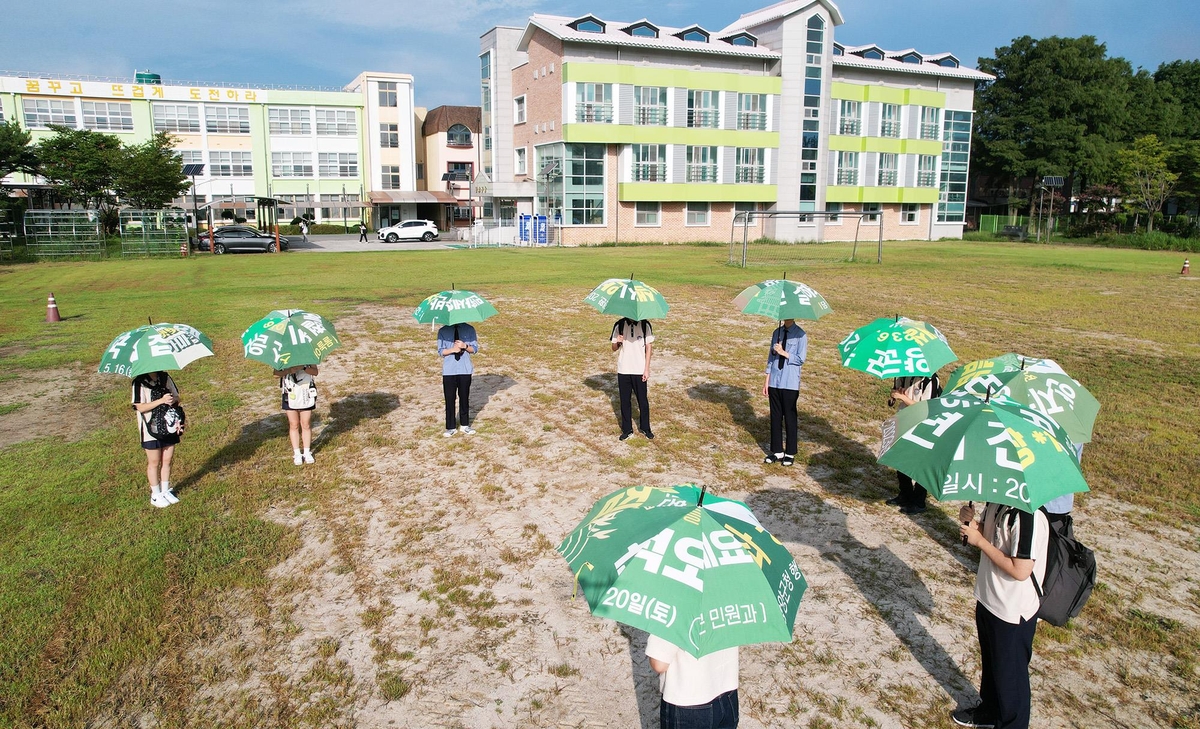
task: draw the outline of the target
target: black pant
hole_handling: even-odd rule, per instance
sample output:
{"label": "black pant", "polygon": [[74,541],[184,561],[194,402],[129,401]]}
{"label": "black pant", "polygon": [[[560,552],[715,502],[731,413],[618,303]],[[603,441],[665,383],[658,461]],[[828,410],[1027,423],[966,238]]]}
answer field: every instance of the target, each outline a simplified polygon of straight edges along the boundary
{"label": "black pant", "polygon": [[458,402],[458,424],[462,426],[469,426],[469,398],[472,375],[468,374],[462,375],[443,375],[443,387],[445,402],[445,414],[446,430],[452,430],[456,429],[455,414],[455,399],[457,394]]}
{"label": "black pant", "polygon": [[919,484],[916,484],[910,477],[903,473],[897,471],[900,505],[904,506],[909,505],[924,505],[926,501],[927,492],[925,488]]}
{"label": "black pant", "polygon": [[359,242],[368,242],[366,232],[360,232],[360,237]]}
{"label": "black pant", "polygon": [[739,712],[737,688],[718,696],[706,704],[682,707],[671,704],[663,700],[660,704],[660,725],[662,729],[735,729],[739,722]]}
{"label": "black pant", "polygon": [[617,378],[620,398],[621,426],[622,433],[632,433],[631,395],[636,394],[639,411],[639,429],[644,433],[651,433],[650,416],[647,393],[647,385],[640,374],[622,374],[618,373]]}
{"label": "black pant", "polygon": [[976,607],[976,624],[980,643],[982,672],[980,689],[981,703],[976,712],[976,717],[994,722],[995,729],[1028,729],[1030,720],[1031,694],[1029,670],[1037,619],[1023,620],[1018,624],[1007,623],[994,615],[978,601]]}
{"label": "black pant", "polygon": [[[770,431],[771,435],[770,450],[772,454],[784,453],[794,457],[797,453],[797,404],[799,391],[795,390],[775,388],[769,388],[768,393],[770,412]],[[784,433],[786,429],[786,449],[784,445]]]}

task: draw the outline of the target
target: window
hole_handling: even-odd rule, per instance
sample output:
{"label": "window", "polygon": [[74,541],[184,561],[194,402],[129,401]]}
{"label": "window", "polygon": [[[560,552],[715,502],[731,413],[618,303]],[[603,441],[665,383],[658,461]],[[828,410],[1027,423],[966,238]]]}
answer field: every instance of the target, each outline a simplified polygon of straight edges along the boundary
{"label": "window", "polygon": [[959,62],[956,58],[952,57],[947,57],[938,61],[938,65],[944,67],[955,68],[959,67]]}
{"label": "window", "polygon": [[453,216],[455,220],[471,220],[471,206],[460,206],[454,206]]}
{"label": "window", "polygon": [[523,95],[514,99],[514,124],[520,124],[525,123],[526,119],[526,97]]}
{"label": "window", "polygon": [[313,176],[312,153],[308,152],[272,152],[272,177],[306,177],[310,178]]}
{"label": "window", "polygon": [[450,176],[449,179],[469,182],[473,180],[473,162],[451,162],[447,164],[447,171]]}
{"label": "window", "polygon": [[201,132],[200,119],[200,106],[192,104],[160,104],[154,103],[152,107],[153,122],[155,131],[166,131],[190,133],[197,133]]}
{"label": "window", "polygon": [[732,46],[755,47],[757,44],[756,39],[748,34],[739,34],[729,39],[728,41]]}
{"label": "window", "polygon": [[249,177],[253,175],[252,158],[252,153],[248,151],[209,151],[209,175],[215,177]]}
{"label": "window", "polygon": [[204,155],[202,151],[198,150],[181,150],[177,152],[180,156],[182,165],[193,164],[204,164]]}
{"label": "window", "polygon": [[132,108],[131,103],[107,102],[98,102],[82,101],[82,107],[84,128],[92,130],[133,131]]}
{"label": "window", "polygon": [[324,136],[357,136],[357,115],[355,109],[316,109],[316,134]]}
{"label": "window", "polygon": [[249,111],[248,107],[225,106],[210,105],[205,108],[206,126],[208,133],[250,134]]}
{"label": "window", "polygon": [[612,101],[612,84],[588,83],[576,83],[576,121],[583,123],[609,123],[613,122]]}
{"label": "window", "polygon": [[736,154],[735,183],[762,184],[765,180],[765,148],[737,148]]}
{"label": "window", "polygon": [[709,35],[705,32],[697,27],[692,27],[677,35],[683,40],[688,41],[706,43],[709,41]]}
{"label": "window", "polygon": [[310,135],[312,130],[310,110],[302,108],[268,108],[268,118],[269,134],[274,135]]}
{"label": "window", "polygon": [[566,144],[565,149],[565,160],[566,172],[564,179],[565,220],[572,225],[603,225],[605,221],[605,144]]}
{"label": "window", "polygon": [[885,137],[898,138],[900,134],[899,105],[893,104],[886,104],[882,104],[881,113],[880,136]]}
{"label": "window", "polygon": [[515,148],[515,174],[522,175],[527,174],[527,149],[524,147]]}
{"label": "window", "polygon": [[710,128],[719,128],[720,124],[719,109],[719,91],[688,90],[688,104],[687,127]]}
{"label": "window", "polygon": [[634,86],[634,123],[640,125],[652,125],[663,126],[667,125],[667,87]]}
{"label": "window", "polygon": [[593,33],[604,33],[605,25],[590,16],[576,21],[569,26],[580,32]]}
{"label": "window", "polygon": [[383,148],[399,148],[398,124],[394,123],[380,123],[380,146]]}
{"label": "window", "polygon": [[416,179],[421,180],[425,180],[424,171],[424,163],[417,163],[415,167],[415,175]]}
{"label": "window", "polygon": [[854,186],[858,185],[858,173],[859,153],[855,152],[838,152],[837,163],[837,185],[843,185]]}
{"label": "window", "polygon": [[685,224],[688,226],[705,226],[709,225],[709,203],[705,202],[688,202],[686,205],[686,217]]}
{"label": "window", "polygon": [[858,136],[861,132],[861,102],[858,101],[840,100],[839,130],[839,134],[843,135]]}
{"label": "window", "polygon": [[921,118],[920,139],[937,140],[940,138],[940,109],[936,107],[921,107]]}
{"label": "window", "polygon": [[862,203],[862,212],[870,214],[863,216],[863,222],[867,224],[874,224],[879,222],[879,214],[881,210],[881,203]]}
{"label": "window", "polygon": [[323,177],[336,177],[345,178],[358,176],[358,166],[357,153],[318,153],[318,176]]}
{"label": "window", "polygon": [[842,203],[826,203],[826,212],[831,214],[826,217],[826,224],[840,224],[841,222],[840,214],[842,211],[843,207]]}
{"label": "window", "polygon": [[904,203],[901,207],[901,224],[907,224],[911,225],[919,223],[920,205],[913,203]]}
{"label": "window", "polygon": [[916,64],[920,64],[922,61],[922,57],[915,53],[910,53],[905,55],[900,59],[902,63]]}
{"label": "window", "polygon": [[917,187],[932,187],[936,186],[936,156],[932,155],[919,155],[918,160]]}
{"label": "window", "polygon": [[883,54],[879,50],[875,49],[871,49],[862,53],[862,57],[867,59],[876,60],[883,60]]}
{"label": "window", "polygon": [[686,182],[690,183],[707,182],[718,182],[717,146],[688,146],[687,154]]}
{"label": "window", "polygon": [[378,82],[379,102],[379,107],[398,107],[398,103],[397,82],[390,82],[382,81]]}
{"label": "window", "polygon": [[76,126],[76,116],[73,102],[53,99],[35,99],[23,98],[23,107],[26,128],[43,128],[52,124],[65,126],[73,128]]}
{"label": "window", "polygon": [[643,23],[631,27],[626,31],[631,35],[636,37],[657,38],[659,35],[658,29],[651,25]]}
{"label": "window", "polygon": [[879,165],[877,181],[877,186],[894,186],[897,184],[898,172],[898,154],[892,153],[879,153]]}
{"label": "window", "polygon": [[635,144],[633,148],[633,182],[667,182],[666,145],[642,144]]}
{"label": "window", "polygon": [[661,205],[659,202],[636,202],[636,209],[635,226],[641,226],[656,227],[660,225]]}
{"label": "window", "polygon": [[971,135],[972,112],[946,110],[943,116],[943,150],[940,174],[940,189],[937,213],[937,222],[962,223],[965,218],[966,190],[969,162]]}
{"label": "window", "polygon": [[491,52],[490,51],[483,53],[480,57],[480,64],[481,80],[486,81],[490,81],[491,77]]}
{"label": "window", "polygon": [[382,165],[382,173],[381,188],[384,190],[401,190],[401,182],[400,167],[395,165],[390,166]]}
{"label": "window", "polygon": [[758,211],[758,204],[754,202],[736,202],[734,205],[735,225],[738,222],[737,213],[745,213],[744,217],[741,219],[742,227],[748,227],[757,225],[756,214]]}
{"label": "window", "polygon": [[[321,217],[323,220],[336,219],[346,220],[350,215],[348,211],[352,209],[348,206],[342,205],[331,207],[325,207],[321,208]],[[357,202],[359,198],[358,194],[345,194],[336,193],[332,194],[320,194],[320,201],[328,203],[333,202],[338,203]]]}
{"label": "window", "polygon": [[454,124],[447,131],[447,142],[448,146],[457,147],[472,147],[471,131],[465,125],[459,124]]}
{"label": "window", "polygon": [[767,130],[767,114],[766,110],[767,96],[763,94],[744,94],[738,93],[738,102],[737,130]]}

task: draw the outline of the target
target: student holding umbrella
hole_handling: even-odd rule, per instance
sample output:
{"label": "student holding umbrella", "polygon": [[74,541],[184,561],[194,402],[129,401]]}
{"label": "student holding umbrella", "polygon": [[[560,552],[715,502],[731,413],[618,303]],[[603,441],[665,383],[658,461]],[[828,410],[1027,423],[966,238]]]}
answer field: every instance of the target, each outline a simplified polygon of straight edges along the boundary
{"label": "student holding umbrella", "polygon": [[293,450],[293,461],[295,465],[310,464],[315,463],[311,448],[312,436],[311,425],[312,415],[316,406],[317,394],[315,378],[319,373],[319,368],[315,365],[299,365],[280,370],[275,370],[273,375],[279,379],[282,396],[282,409],[286,415],[289,425],[289,437]]}
{"label": "student holding umbrella", "polygon": [[[473,370],[472,356],[480,349],[476,330],[468,323],[442,326],[437,333],[437,347],[442,360],[442,375],[445,406],[445,437],[453,436],[458,429],[465,435],[475,434],[475,430],[470,427],[470,389]],[[458,406],[457,423],[455,417],[456,399]]]}
{"label": "student holding umbrella", "polygon": [[798,431],[797,408],[802,366],[805,362],[807,350],[807,337],[805,331],[795,323],[795,319],[785,319],[773,334],[768,354],[763,394],[769,400],[771,441],[769,454],[764,458],[764,463],[780,463],[784,466],[792,466],[798,449]]}

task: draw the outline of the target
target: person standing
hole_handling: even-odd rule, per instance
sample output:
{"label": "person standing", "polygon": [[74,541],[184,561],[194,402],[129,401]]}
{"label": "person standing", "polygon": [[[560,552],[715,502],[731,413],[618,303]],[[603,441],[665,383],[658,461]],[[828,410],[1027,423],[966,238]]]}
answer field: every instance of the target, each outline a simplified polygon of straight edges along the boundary
{"label": "person standing", "polygon": [[[896,378],[888,405],[897,405],[899,410],[921,401],[929,400],[940,394],[938,377],[935,372],[931,377],[904,377]],[[899,506],[902,513],[911,515],[924,512],[927,508],[926,502],[927,492],[923,486],[914,483],[908,475],[897,470],[898,494],[884,502],[888,505]]]}
{"label": "person standing", "polygon": [[[149,432],[149,420],[157,407],[180,405],[179,392],[171,377],[165,372],[159,371],[138,376],[132,382],[132,407],[136,411],[141,445],[147,456],[147,476],[150,488],[150,504],[157,508],[163,508],[179,502],[170,485],[171,467],[175,445],[180,442],[180,434],[162,434],[157,437]],[[182,422],[179,427],[182,433]]]}
{"label": "person standing", "polygon": [[300,230],[304,242],[308,244],[308,235],[309,227],[306,219],[302,218],[300,224]]}
{"label": "person standing", "polygon": [[1044,582],[1049,534],[1049,526],[1044,512],[1037,510],[1032,513],[989,502],[977,524],[973,506],[963,506],[960,510],[960,534],[972,545],[981,549],[975,589],[976,603],[975,616],[981,654],[980,705],[953,711],[950,718],[960,726],[1005,729],[1029,729],[1031,698],[1029,671],[1040,600],[1033,581]]}
{"label": "person standing", "polygon": [[737,647],[728,648],[697,658],[664,639],[650,634],[645,651],[651,666],[659,675],[662,696],[660,706],[660,725],[665,729],[736,729],[739,721],[738,693],[739,673],[739,655]]}
{"label": "person standing", "polygon": [[[801,377],[801,369],[807,355],[807,337],[805,331],[795,323],[795,319],[786,319],[773,333],[767,361],[763,393],[769,400],[770,416],[770,451],[763,461],[768,464],[779,462],[784,466],[792,466],[798,449],[797,423],[797,406]],[[783,439],[786,431],[786,445]]]}
{"label": "person standing", "polygon": [[655,439],[650,424],[650,412],[648,402],[648,383],[650,376],[654,337],[652,326],[648,320],[635,321],[624,317],[614,325],[610,339],[612,350],[617,353],[617,375],[621,417],[621,433],[619,440],[624,441],[633,435],[632,416],[632,396],[636,394],[639,412],[639,430],[648,439]]}
{"label": "person standing", "polygon": [[279,378],[282,397],[282,408],[286,415],[289,423],[289,436],[293,450],[293,461],[295,465],[310,464],[315,463],[311,448],[312,437],[311,428],[312,414],[316,407],[317,393],[314,377],[319,374],[319,368],[315,365],[302,365],[274,371],[274,375]]}
{"label": "person standing", "polygon": [[[470,389],[473,370],[472,355],[478,351],[479,343],[474,328],[468,324],[442,326],[437,333],[438,351],[442,359],[443,381],[443,390],[445,401],[445,437],[453,436],[457,429],[465,435],[475,434],[475,430],[470,427],[469,406]],[[456,398],[458,405],[457,423],[455,417],[455,406]]]}
{"label": "person standing", "polygon": [[360,221],[358,225],[359,235],[359,242],[368,242],[367,235],[368,229],[364,221]]}

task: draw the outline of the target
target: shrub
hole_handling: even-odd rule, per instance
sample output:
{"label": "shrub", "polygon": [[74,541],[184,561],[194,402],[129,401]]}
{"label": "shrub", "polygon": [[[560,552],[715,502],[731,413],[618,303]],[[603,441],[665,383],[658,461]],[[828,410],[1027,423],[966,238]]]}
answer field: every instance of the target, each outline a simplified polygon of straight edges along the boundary
{"label": "shrub", "polygon": [[1099,246],[1151,250],[1189,252],[1200,252],[1200,238],[1182,238],[1159,231],[1150,233],[1141,232],[1123,235],[1119,234],[1109,234],[1098,236],[1092,243]]}

